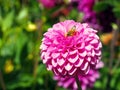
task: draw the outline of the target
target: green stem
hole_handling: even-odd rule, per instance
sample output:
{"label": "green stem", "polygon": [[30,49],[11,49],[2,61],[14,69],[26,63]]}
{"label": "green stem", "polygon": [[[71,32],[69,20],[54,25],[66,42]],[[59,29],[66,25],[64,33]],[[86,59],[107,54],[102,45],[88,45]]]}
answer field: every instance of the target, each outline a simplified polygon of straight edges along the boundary
{"label": "green stem", "polygon": [[[113,71],[114,67],[112,66],[116,66],[112,64],[114,64],[113,60],[114,62],[115,53],[116,55],[115,48],[115,44],[117,40],[119,32],[118,27],[113,27],[113,33],[112,31],[113,36],[110,47],[110,54],[109,65],[108,63],[109,67],[108,65],[109,69],[107,80],[106,89],[109,90],[110,90],[111,86],[110,85],[112,79]],[[117,20],[117,26],[119,26],[120,22],[120,20]]]}
{"label": "green stem", "polygon": [[2,90],[6,90],[5,84],[4,81],[2,74],[2,71],[0,69],[0,82],[2,89]]}
{"label": "green stem", "polygon": [[117,69],[119,67],[120,63],[120,56],[119,54],[118,59],[116,63],[113,68],[113,71]]}
{"label": "green stem", "polygon": [[75,78],[78,88],[78,90],[82,90],[81,87],[80,82],[78,76],[75,77]]}

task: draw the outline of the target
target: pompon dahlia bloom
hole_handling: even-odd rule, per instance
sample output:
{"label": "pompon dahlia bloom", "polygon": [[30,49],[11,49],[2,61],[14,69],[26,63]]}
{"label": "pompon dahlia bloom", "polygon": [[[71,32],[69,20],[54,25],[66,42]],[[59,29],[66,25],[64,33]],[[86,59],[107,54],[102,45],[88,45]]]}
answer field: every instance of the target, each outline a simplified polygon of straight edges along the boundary
{"label": "pompon dahlia bloom", "polygon": [[[98,69],[103,67],[104,63],[103,65],[103,62],[99,62],[101,63],[98,63],[96,69],[91,69],[87,75],[80,75],[79,73],[78,78],[79,79],[81,86],[82,90],[86,90],[88,88],[93,87],[93,86],[95,82],[100,76],[100,75],[98,71]],[[58,83],[57,82],[58,86],[61,86],[67,89],[72,90],[78,90],[78,87],[76,81],[74,77],[67,77],[55,76],[53,77],[55,81],[56,80]]]}
{"label": "pompon dahlia bloom", "polygon": [[82,24],[78,22],[76,22],[72,20],[66,20],[66,21],[58,23],[53,25],[53,27],[48,29],[48,30],[44,35],[44,39],[43,37],[42,43],[40,47],[41,51],[41,58],[44,64],[46,64],[48,70],[52,70],[56,75],[65,76],[72,76],[80,74],[86,74],[89,72],[90,68],[94,68],[101,58],[101,50],[100,50],[102,46],[98,36],[96,35],[97,31],[91,28],[85,23]]}

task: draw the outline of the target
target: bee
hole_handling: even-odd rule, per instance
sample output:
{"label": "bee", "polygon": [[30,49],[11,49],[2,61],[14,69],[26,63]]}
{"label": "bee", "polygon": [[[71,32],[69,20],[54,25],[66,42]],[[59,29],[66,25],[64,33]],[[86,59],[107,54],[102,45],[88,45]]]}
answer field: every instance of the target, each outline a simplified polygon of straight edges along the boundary
{"label": "bee", "polygon": [[75,25],[71,28],[72,29],[68,31],[67,36],[72,36],[76,34],[76,26]]}

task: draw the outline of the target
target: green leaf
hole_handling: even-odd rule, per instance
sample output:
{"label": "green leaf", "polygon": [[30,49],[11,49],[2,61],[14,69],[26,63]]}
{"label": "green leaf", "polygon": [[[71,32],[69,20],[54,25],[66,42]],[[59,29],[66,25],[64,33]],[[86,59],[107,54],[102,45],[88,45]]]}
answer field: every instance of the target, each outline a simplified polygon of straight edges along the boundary
{"label": "green leaf", "polygon": [[93,85],[97,88],[100,88],[102,85],[103,84],[99,81],[95,81],[97,82]]}
{"label": "green leaf", "polygon": [[17,17],[17,21],[19,22],[23,20],[24,18],[25,20],[28,15],[28,10],[25,6],[24,8],[22,8]]}
{"label": "green leaf", "polygon": [[4,46],[1,50],[1,55],[5,57],[6,56],[12,56],[13,54],[13,47],[11,43],[10,45],[8,45]]}
{"label": "green leaf", "polygon": [[78,16],[78,11],[76,9],[72,9],[72,10],[69,15],[68,18],[71,19],[75,19],[76,20]]}
{"label": "green leaf", "polygon": [[1,38],[0,40],[0,49],[1,49],[3,41],[2,40]]}
{"label": "green leaf", "polygon": [[2,19],[1,10],[0,12],[0,27],[2,23]]}
{"label": "green leaf", "polygon": [[44,83],[43,79],[41,78],[37,78],[37,80],[40,85]]}
{"label": "green leaf", "polygon": [[106,10],[108,7],[108,3],[107,3],[103,1],[102,1],[100,2],[99,2],[94,5],[94,9],[96,12],[100,12]]}
{"label": "green leaf", "polygon": [[112,9],[114,10],[113,11],[116,17],[119,18],[120,18],[120,7],[116,7]]}
{"label": "green leaf", "polygon": [[8,84],[7,83],[7,87],[8,89],[6,90],[14,90],[16,88],[20,88],[21,87],[26,88],[27,87],[31,87],[31,85],[32,85],[34,80],[32,76],[28,74],[22,74],[18,76],[20,77],[19,80],[12,82]]}
{"label": "green leaf", "polygon": [[4,32],[12,26],[14,17],[14,11],[12,11],[8,13],[4,19],[3,17],[2,24],[2,31]]}
{"label": "green leaf", "polygon": [[32,78],[34,77],[28,74],[23,74],[20,76],[20,78],[21,76],[20,81],[24,82],[31,81],[35,80]]}
{"label": "green leaf", "polygon": [[16,42],[16,49],[17,47],[16,51],[15,62],[16,64],[20,64],[20,58],[21,52],[24,46],[27,41],[27,37],[24,33],[20,32],[22,33],[18,34]]}

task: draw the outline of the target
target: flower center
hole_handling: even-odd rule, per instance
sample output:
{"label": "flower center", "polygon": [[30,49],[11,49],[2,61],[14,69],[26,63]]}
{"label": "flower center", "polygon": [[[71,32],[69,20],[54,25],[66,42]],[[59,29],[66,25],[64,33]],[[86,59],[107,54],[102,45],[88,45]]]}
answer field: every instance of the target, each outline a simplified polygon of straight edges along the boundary
{"label": "flower center", "polygon": [[66,36],[72,36],[76,34],[76,26],[74,26],[71,28],[72,29],[68,31]]}

